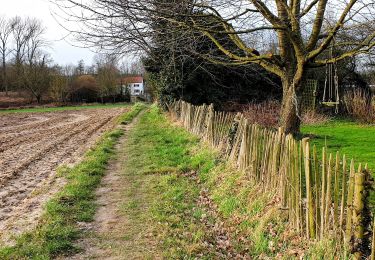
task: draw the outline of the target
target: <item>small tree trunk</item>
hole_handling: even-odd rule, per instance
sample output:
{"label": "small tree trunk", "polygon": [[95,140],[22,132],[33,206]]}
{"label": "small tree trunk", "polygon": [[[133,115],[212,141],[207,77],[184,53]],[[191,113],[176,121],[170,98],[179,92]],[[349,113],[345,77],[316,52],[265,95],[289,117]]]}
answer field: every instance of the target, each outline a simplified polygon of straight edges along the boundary
{"label": "small tree trunk", "polygon": [[3,54],[3,63],[2,61],[3,65],[2,63],[3,67],[3,81],[4,89],[7,97],[8,95],[8,91],[7,76],[6,65],[5,54]]}
{"label": "small tree trunk", "polygon": [[37,103],[40,104],[41,104],[42,96],[40,95],[36,95]]}
{"label": "small tree trunk", "polygon": [[299,133],[300,129],[301,120],[300,119],[298,114],[297,116],[298,109],[296,109],[296,104],[297,106],[300,99],[296,90],[296,95],[294,90],[295,86],[294,86],[287,81],[283,81],[283,96],[282,105],[280,113],[280,120],[279,125],[284,129],[285,133],[290,134],[288,133],[295,134]]}

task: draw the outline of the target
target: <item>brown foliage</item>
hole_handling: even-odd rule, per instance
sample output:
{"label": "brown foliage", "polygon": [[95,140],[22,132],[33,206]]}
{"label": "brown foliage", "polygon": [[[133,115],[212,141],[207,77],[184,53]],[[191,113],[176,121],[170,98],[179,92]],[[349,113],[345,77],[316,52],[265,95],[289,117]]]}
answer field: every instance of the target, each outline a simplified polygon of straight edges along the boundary
{"label": "brown foliage", "polygon": [[371,94],[364,90],[360,89],[355,90],[346,92],[344,96],[344,101],[345,107],[349,115],[358,120],[364,123],[375,123],[375,98]]}
{"label": "brown foliage", "polygon": [[324,114],[320,113],[315,110],[308,110],[304,112],[302,116],[302,124],[308,125],[323,124],[329,121],[330,121],[330,117]]}
{"label": "brown foliage", "polygon": [[79,76],[74,82],[72,88],[73,86],[73,91],[79,90],[82,89],[87,89],[93,91],[98,91],[97,83],[96,78],[90,75],[81,75],[83,76]]}
{"label": "brown foliage", "polygon": [[249,105],[244,106],[243,113],[246,118],[252,123],[256,123],[262,126],[267,127],[272,127],[274,128],[278,126],[280,111],[281,106],[279,102],[274,100],[268,100],[270,101],[265,101],[257,104],[253,102],[248,104]]}
{"label": "brown foliage", "polygon": [[[273,100],[270,100],[259,103],[252,102],[246,105],[233,104],[226,110],[233,111],[237,111],[242,112],[247,119],[252,123],[256,123],[262,126],[267,127],[277,128],[279,123],[281,105],[279,101]],[[331,118],[328,116],[313,110],[309,110],[304,112],[301,117],[302,123],[307,125],[327,123]]]}

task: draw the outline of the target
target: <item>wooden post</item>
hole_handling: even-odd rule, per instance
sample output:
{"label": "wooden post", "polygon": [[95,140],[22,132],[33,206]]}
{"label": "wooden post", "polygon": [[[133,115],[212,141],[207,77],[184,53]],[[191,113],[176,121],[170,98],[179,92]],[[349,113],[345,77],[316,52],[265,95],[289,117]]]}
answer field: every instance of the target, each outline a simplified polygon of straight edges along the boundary
{"label": "wooden post", "polygon": [[309,238],[315,239],[315,214],[314,210],[313,193],[312,189],[313,189],[311,174],[310,152],[310,147],[308,139],[303,139],[302,144],[304,144],[304,153],[305,159],[304,157],[305,171],[306,189],[307,207],[306,205],[307,211],[306,216],[307,216],[306,220],[307,228],[307,234]]}
{"label": "wooden post", "polygon": [[333,204],[334,209],[333,207],[334,218],[333,216],[334,224],[334,228],[337,233],[339,230],[338,209],[339,209],[338,205],[339,199],[339,168],[340,160],[339,153],[337,150],[335,161],[334,183],[334,185]]}
{"label": "wooden post", "polygon": [[364,237],[363,215],[364,203],[364,190],[365,174],[361,170],[361,166],[360,164],[358,171],[355,175],[354,180],[354,191],[353,212],[353,216],[354,238],[354,245],[353,247],[355,251],[353,256],[357,259],[360,259],[362,257],[362,253],[360,249],[360,246]]}
{"label": "wooden post", "polygon": [[320,226],[320,205],[319,207],[320,201],[320,190],[321,192],[320,186],[321,178],[319,172],[319,165],[316,147],[314,144],[313,149],[313,156],[314,176],[314,181],[315,207],[316,216],[315,217],[315,222],[316,228],[315,226],[316,234],[316,238],[320,237],[319,236]]}
{"label": "wooden post", "polygon": [[375,218],[373,221],[372,236],[371,251],[371,256],[370,258],[371,260],[375,260]]}
{"label": "wooden post", "polygon": [[355,175],[354,162],[352,158],[350,166],[350,172],[348,186],[347,205],[347,218],[346,223],[345,238],[345,242],[348,243],[350,241],[352,233],[352,221],[353,203],[354,183],[354,173]]}
{"label": "wooden post", "polygon": [[299,211],[300,216],[301,230],[301,232],[304,232],[304,218],[303,209],[304,211],[303,202],[303,194],[302,175],[303,169],[302,171],[303,165],[303,156],[302,141],[300,141],[299,148],[298,167],[299,174],[298,175],[299,196],[299,205],[300,213]]}
{"label": "wooden post", "polygon": [[344,219],[344,211],[346,202],[345,198],[346,192],[347,194],[346,187],[346,181],[347,183],[346,176],[347,173],[346,168],[346,157],[347,156],[343,155],[342,163],[343,165],[342,170],[343,168],[342,177],[342,181],[341,179],[342,186],[342,190],[340,214],[340,228],[339,233],[340,231],[340,236],[343,231]]}
{"label": "wooden post", "polygon": [[321,217],[320,234],[320,238],[322,239],[324,235],[325,227],[324,215],[325,215],[325,201],[326,181],[326,150],[324,146],[322,149],[322,176],[321,195]]}

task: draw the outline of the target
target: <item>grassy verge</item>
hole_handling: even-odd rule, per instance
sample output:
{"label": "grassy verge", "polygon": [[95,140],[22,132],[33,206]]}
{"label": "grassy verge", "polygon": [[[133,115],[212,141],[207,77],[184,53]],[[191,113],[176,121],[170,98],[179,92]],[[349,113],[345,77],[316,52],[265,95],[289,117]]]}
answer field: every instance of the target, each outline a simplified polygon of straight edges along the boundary
{"label": "grassy verge", "polygon": [[130,123],[146,106],[144,103],[137,103],[133,105],[131,111],[127,113],[126,113],[119,117],[118,122],[119,124],[123,124],[125,125]]}
{"label": "grassy verge", "polygon": [[[166,118],[155,106],[152,109],[141,117],[139,122],[130,133],[127,146],[129,153],[126,171],[133,186],[126,195],[132,198],[122,209],[133,223],[137,220],[143,223],[152,223],[152,233],[158,237],[154,240],[160,241],[158,246],[164,257],[174,259],[186,256],[195,256],[203,250],[204,234],[204,227],[193,213],[199,193],[199,187],[187,178],[180,175],[195,167],[191,163],[192,147],[198,146],[198,139],[189,134],[181,128],[171,125]],[[148,193],[146,211],[141,203],[135,194],[141,189]],[[147,233],[146,232],[129,232],[136,237],[138,233]],[[140,225],[135,224],[136,229]],[[133,236],[127,239],[133,240]]]}
{"label": "grassy verge", "polygon": [[44,107],[26,108],[14,109],[0,110],[0,115],[4,114],[17,113],[34,113],[45,112],[66,111],[75,110],[86,109],[90,109],[111,108],[116,108],[129,106],[129,104],[123,103],[116,103],[114,104],[99,104],[87,105],[71,106],[51,107]]}
{"label": "grassy verge", "polygon": [[[77,222],[87,222],[92,221],[96,209],[94,189],[99,185],[105,171],[107,162],[110,159],[114,152],[113,148],[119,138],[124,132],[120,129],[116,129],[104,135],[94,148],[87,152],[82,162],[72,168],[63,168],[59,171],[67,178],[67,183],[62,190],[51,199],[46,205],[44,214],[39,224],[36,229],[19,237],[15,246],[0,249],[0,259],[51,259],[58,255],[70,253],[78,250],[74,245],[75,240],[81,235],[77,226]],[[129,121],[139,113],[140,109],[139,105],[135,105],[126,118]]]}
{"label": "grassy verge", "polygon": [[[300,257],[312,247],[309,257],[331,257],[332,251],[315,249],[305,241],[301,240],[299,235],[292,231],[287,229],[284,212],[280,210],[272,192],[260,192],[258,187],[253,185],[244,174],[236,171],[224,161],[220,160],[220,155],[200,143],[198,139],[179,127],[170,123],[166,117],[154,106],[150,111],[144,114],[129,136],[127,171],[134,186],[126,195],[133,199],[128,199],[123,208],[129,219],[133,219],[152,227],[155,241],[159,241],[158,246],[165,259],[232,259],[237,257],[258,258],[289,258]],[[142,206],[145,202],[140,202],[134,194],[141,190],[147,193],[148,207]],[[141,232],[136,228],[143,228],[136,224],[134,235],[126,238],[130,240],[138,238],[137,234],[150,232]]]}

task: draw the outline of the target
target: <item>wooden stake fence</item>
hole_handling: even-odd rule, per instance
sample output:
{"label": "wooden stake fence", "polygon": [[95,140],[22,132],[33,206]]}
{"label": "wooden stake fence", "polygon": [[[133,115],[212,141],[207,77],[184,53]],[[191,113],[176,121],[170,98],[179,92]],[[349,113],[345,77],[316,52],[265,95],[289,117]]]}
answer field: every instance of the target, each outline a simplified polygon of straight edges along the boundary
{"label": "wooden stake fence", "polygon": [[[344,245],[349,246],[356,257],[362,255],[360,248],[370,241],[364,241],[364,231],[370,227],[364,226],[364,210],[366,199],[364,195],[365,181],[370,175],[367,169],[362,171],[361,166],[355,171],[353,159],[348,172],[346,155],[340,156],[338,152],[334,155],[323,148],[320,157],[315,146],[311,147],[309,139],[297,140],[290,135],[285,135],[281,129],[276,130],[266,129],[251,123],[240,113],[215,112],[212,105],[195,106],[183,101],[176,101],[169,106],[170,113],[189,131],[199,136],[214,147],[222,152],[224,156],[251,179],[257,183],[266,191],[274,191],[276,195],[280,197],[281,207],[287,209],[290,225],[303,236],[309,239],[318,240],[334,237]],[[361,247],[357,243],[362,243]]]}

